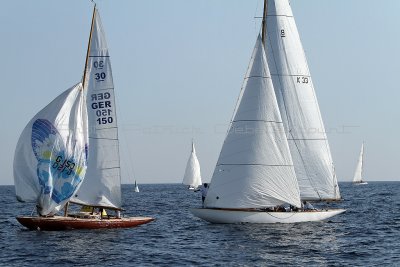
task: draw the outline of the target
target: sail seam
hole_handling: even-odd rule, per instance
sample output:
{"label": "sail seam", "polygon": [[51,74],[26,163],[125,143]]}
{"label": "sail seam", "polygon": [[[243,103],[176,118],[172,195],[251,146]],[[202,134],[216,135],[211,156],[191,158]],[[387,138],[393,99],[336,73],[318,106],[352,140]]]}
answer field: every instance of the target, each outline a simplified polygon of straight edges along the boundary
{"label": "sail seam", "polygon": [[276,121],[260,120],[236,120],[232,121],[232,123],[237,122],[258,122],[256,121],[264,122],[279,123],[284,123],[281,121]]}
{"label": "sail seam", "polygon": [[299,77],[297,76],[307,77],[311,78],[311,75],[307,74],[272,74],[271,72],[271,76],[286,77]]}
{"label": "sail seam", "polygon": [[291,167],[295,165],[278,165],[274,164],[276,165],[264,164],[218,164],[217,166],[233,165],[244,166],[265,166],[280,167]]}
{"label": "sail seam", "polygon": [[257,76],[251,76],[245,77],[245,79],[254,78],[262,78],[267,79],[272,77],[268,76],[261,76],[255,75]]}
{"label": "sail seam", "polygon": [[95,91],[109,90],[114,90],[114,87],[109,87],[111,88],[103,88],[95,89]]}
{"label": "sail seam", "polygon": [[116,167],[102,168],[99,169],[102,170],[106,170],[115,169],[119,169],[122,167],[118,166]]}
{"label": "sail seam", "polygon": [[103,140],[115,140],[116,141],[120,139],[114,138],[107,138],[93,137],[89,137],[90,139]]}
{"label": "sail seam", "polygon": [[93,57],[97,58],[102,57],[111,57],[108,55],[106,56],[90,56],[88,57]]}
{"label": "sail seam", "polygon": [[326,139],[322,138],[309,138],[311,139],[303,138],[304,139],[298,138],[287,138],[287,140],[294,140],[292,141],[300,140],[298,141],[303,140],[307,140],[314,141],[312,140],[318,141],[322,140],[323,141],[328,139],[324,138]]}
{"label": "sail seam", "polygon": [[109,128],[104,128],[96,129],[96,131],[105,130],[112,129],[116,129],[119,127],[107,127]]}
{"label": "sail seam", "polygon": [[277,15],[269,14],[271,15],[267,15],[267,17],[281,17],[294,18],[294,16],[284,15]]}

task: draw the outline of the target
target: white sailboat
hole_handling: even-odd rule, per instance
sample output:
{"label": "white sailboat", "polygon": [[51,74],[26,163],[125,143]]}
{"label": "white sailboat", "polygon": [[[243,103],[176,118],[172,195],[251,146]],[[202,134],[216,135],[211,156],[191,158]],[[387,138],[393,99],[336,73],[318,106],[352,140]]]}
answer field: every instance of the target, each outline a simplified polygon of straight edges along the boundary
{"label": "white sailboat", "polygon": [[140,193],[139,188],[137,184],[136,179],[135,181],[135,185],[134,192],[138,193],[139,191]]}
{"label": "white sailboat", "polygon": [[364,152],[364,143],[362,143],[361,149],[358,161],[353,179],[353,184],[362,185],[369,184],[363,180],[363,170]]}
{"label": "white sailboat", "polygon": [[194,190],[198,188],[202,183],[201,176],[200,165],[196,154],[194,142],[192,140],[192,148],[191,153],[187,162],[187,163],[183,180],[182,184],[187,185],[190,190]]}
{"label": "white sailboat", "polygon": [[[18,142],[14,159],[14,176],[17,199],[26,202],[35,202],[38,212],[38,216],[20,216],[16,219],[23,225],[30,229],[53,230],[79,229],[116,228],[132,227],[149,222],[154,218],[144,217],[121,217],[121,186],[118,131],[110,57],[99,13],[94,5],[91,29],[83,78],[81,82],[64,92],[38,113],[26,126]],[[77,214],[68,214],[68,203],[76,203],[83,206],[89,207],[89,211],[81,212]],[[103,216],[104,212],[95,215],[95,207],[102,211],[106,209],[115,210],[115,216]],[[54,215],[64,207],[64,216]]]}
{"label": "white sailboat", "polygon": [[[258,38],[251,58],[250,63],[230,127],[221,151],[204,204],[205,208],[197,208],[191,210],[194,215],[212,223],[291,223],[323,220],[344,212],[344,209],[319,210],[307,211],[302,209],[301,201],[308,200],[318,201],[341,199],[325,133],[315,136],[306,130],[314,126],[323,129],[323,125],[310,76],[303,74],[302,70],[309,71],[288,0],[265,1],[262,29],[262,37]],[[291,205],[290,211],[276,211],[278,206]]]}

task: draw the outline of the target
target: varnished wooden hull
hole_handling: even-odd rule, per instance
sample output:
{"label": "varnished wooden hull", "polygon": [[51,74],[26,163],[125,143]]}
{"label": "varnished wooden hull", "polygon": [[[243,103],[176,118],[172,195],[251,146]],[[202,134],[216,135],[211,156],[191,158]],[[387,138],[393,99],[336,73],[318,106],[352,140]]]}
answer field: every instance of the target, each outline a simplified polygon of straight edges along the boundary
{"label": "varnished wooden hull", "polygon": [[151,222],[155,218],[145,217],[132,217],[124,218],[116,219],[118,218],[104,219],[84,218],[62,217],[60,216],[46,217],[19,216],[17,219],[19,223],[31,230],[57,231],[62,230],[85,229],[102,229],[125,228],[130,228],[134,227]]}

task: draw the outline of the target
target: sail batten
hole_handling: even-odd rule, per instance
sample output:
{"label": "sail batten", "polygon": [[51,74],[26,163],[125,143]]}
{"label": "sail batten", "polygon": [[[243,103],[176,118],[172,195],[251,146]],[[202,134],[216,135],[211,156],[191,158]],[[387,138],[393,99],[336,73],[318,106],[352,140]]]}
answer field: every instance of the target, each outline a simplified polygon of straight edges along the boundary
{"label": "sail batten", "polygon": [[266,21],[266,49],[268,62],[277,99],[295,168],[300,189],[301,199],[308,200],[340,199],[340,194],[329,145],[308,65],[291,8],[287,0],[269,0]]}

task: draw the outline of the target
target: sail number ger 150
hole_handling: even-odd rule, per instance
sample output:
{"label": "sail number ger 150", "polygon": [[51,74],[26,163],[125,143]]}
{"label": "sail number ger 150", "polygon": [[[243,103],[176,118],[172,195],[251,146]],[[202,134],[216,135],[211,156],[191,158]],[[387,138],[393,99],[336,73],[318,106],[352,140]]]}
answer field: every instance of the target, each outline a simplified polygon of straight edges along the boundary
{"label": "sail number ger 150", "polygon": [[113,123],[114,120],[112,116],[112,106],[110,98],[111,98],[111,94],[108,92],[104,92],[106,93],[100,93],[92,94],[91,97],[91,107],[95,112],[95,113],[98,118],[97,120],[98,124],[106,124]]}

